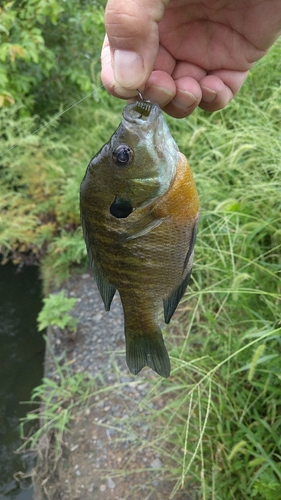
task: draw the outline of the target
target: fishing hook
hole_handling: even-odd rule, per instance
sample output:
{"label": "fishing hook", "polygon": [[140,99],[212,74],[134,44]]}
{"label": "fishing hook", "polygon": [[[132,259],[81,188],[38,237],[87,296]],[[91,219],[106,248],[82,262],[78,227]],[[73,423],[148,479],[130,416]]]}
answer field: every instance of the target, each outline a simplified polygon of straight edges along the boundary
{"label": "fishing hook", "polygon": [[134,108],[135,110],[136,111],[140,113],[140,118],[142,118],[142,116],[148,117],[150,113],[152,107],[152,103],[148,100],[144,100],[144,99],[141,93],[137,88],[136,90],[137,92],[140,100],[137,101]]}
{"label": "fishing hook", "polygon": [[137,88],[136,90],[137,92],[141,101],[144,101],[144,99],[141,93]]}

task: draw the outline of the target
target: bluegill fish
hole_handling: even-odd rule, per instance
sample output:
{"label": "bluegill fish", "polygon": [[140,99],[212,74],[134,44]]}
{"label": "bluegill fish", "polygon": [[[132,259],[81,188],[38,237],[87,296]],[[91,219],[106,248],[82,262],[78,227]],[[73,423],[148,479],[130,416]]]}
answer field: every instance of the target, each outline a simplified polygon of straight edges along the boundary
{"label": "bluegill fish", "polygon": [[144,366],[148,366],[165,378],[170,375],[170,361],[158,323],[159,309],[163,303],[165,323],[169,322],[187,287],[192,270],[193,254],[199,216],[199,201],[191,169],[185,156],[180,153],[166,123],[159,106],[145,101],[139,101],[125,106],[122,122],[109,140],[90,162],[81,185],[80,201],[82,226],[91,267],[107,312],[116,290],[120,293],[124,314],[127,365],[132,373],[137,374]]}

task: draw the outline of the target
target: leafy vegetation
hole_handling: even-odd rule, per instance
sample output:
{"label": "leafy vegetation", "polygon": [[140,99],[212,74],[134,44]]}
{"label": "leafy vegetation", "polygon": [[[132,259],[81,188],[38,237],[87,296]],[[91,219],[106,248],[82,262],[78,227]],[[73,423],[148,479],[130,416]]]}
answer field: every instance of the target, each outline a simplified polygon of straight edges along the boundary
{"label": "leafy vegetation", "polygon": [[[281,108],[280,40],[253,69],[242,91],[225,110],[211,114],[197,111],[185,121],[167,119],[178,146],[187,156],[193,169],[201,201],[202,213],[197,243],[193,278],[189,293],[181,304],[178,314],[167,330],[166,339],[172,358],[173,373],[168,380],[157,379],[143,403],[146,421],[155,431],[154,447],[167,465],[167,473],[176,481],[171,497],[181,488],[193,491],[194,498],[225,500],[262,500],[281,499],[281,388],[280,354],[281,348],[281,256],[280,124]],[[119,123],[123,104],[98,88],[98,62],[102,33],[102,5],[96,2],[66,2],[38,0],[6,2],[1,8],[0,75],[1,164],[0,171],[0,253],[18,262],[40,262],[45,288],[62,281],[74,266],[86,266],[87,258],[80,226],[78,201],[79,185],[89,160],[109,137]],[[83,398],[83,381],[69,371],[66,379],[73,378],[77,406]],[[46,407],[56,404],[51,387],[46,397],[43,387],[33,394],[45,398]],[[166,403],[157,413],[151,409],[151,402],[161,396]],[[135,424],[136,415],[127,418],[128,433]],[[53,422],[61,437],[63,421],[49,419]],[[64,409],[73,399],[69,393],[63,401]],[[91,96],[78,103],[85,95],[94,92]],[[53,415],[64,416],[54,408]],[[25,41],[30,34],[29,45]]]}
{"label": "leafy vegetation", "polygon": [[[112,122],[109,99],[105,92],[101,98],[99,76],[99,54],[103,36],[103,2],[82,2],[78,7],[76,2],[47,2],[43,0],[27,0],[23,2],[7,2],[1,8],[3,13],[0,47],[6,47],[3,69],[6,73],[1,93],[5,96],[10,88],[10,101],[0,99],[3,105],[0,109],[0,173],[1,212],[0,221],[0,252],[7,258],[12,258],[14,262],[42,263],[45,291],[53,281],[57,284],[67,277],[72,264],[85,265],[87,261],[85,247],[81,235],[79,208],[79,185],[90,157],[107,138],[106,125]],[[36,56],[29,55],[30,46],[24,46],[24,40],[28,38],[31,26],[38,26],[42,44],[35,43]],[[21,48],[20,54],[25,54],[24,60],[19,56],[9,60],[14,44]],[[41,65],[51,61],[47,72]],[[48,113],[55,109],[58,113],[50,117]],[[40,118],[34,113],[30,116],[32,110],[40,113]],[[13,88],[12,81],[18,86]],[[85,91],[88,97],[85,101]]]}
{"label": "leafy vegetation", "polygon": [[61,329],[68,329],[71,331],[76,331],[78,320],[69,314],[77,300],[76,298],[69,298],[65,296],[64,289],[58,293],[54,294],[50,294],[47,298],[43,299],[44,306],[38,316],[38,330],[40,331],[44,330],[47,326],[55,326]]}
{"label": "leafy vegetation", "polygon": [[99,59],[99,51],[103,37],[103,9],[104,1],[94,1],[84,0],[78,4],[73,0],[65,2],[60,0],[12,0],[2,2],[0,8],[1,19],[0,30],[0,106],[17,103],[24,106],[21,111],[27,113],[34,109],[42,115],[46,110],[54,112],[57,106],[70,103],[69,98],[76,100],[80,92],[91,92],[95,90],[97,81],[95,72]]}
{"label": "leafy vegetation", "polygon": [[[12,258],[14,262],[41,262],[45,288],[46,291],[51,283],[59,284],[68,276],[71,265],[86,265],[87,261],[86,251],[81,232],[79,208],[79,186],[84,175],[89,160],[108,138],[108,128],[118,124],[122,105],[118,105],[120,110],[113,116],[110,110],[110,100],[104,91],[97,99],[103,99],[102,106],[96,102],[81,103],[78,110],[74,108],[69,112],[71,123],[60,125],[58,120],[53,120],[51,124],[34,133],[31,132],[35,121],[28,116],[18,121],[16,108],[2,108],[1,115],[2,147],[0,189],[1,198],[0,205],[0,251],[6,258]],[[81,122],[81,126],[74,125]]]}
{"label": "leafy vegetation", "polygon": [[47,470],[51,462],[51,469],[55,468],[62,452],[63,442],[63,435],[70,428],[70,424],[76,414],[83,411],[87,403],[95,388],[95,381],[89,377],[84,373],[73,373],[67,364],[61,365],[55,357],[50,345],[47,343],[50,355],[54,361],[56,372],[56,381],[46,377],[42,380],[42,384],[34,389],[29,404],[36,405],[41,401],[41,407],[28,413],[21,423],[21,435],[24,439],[26,426],[37,425],[39,419],[41,424],[34,433],[26,439],[19,451],[26,449],[38,452],[50,447],[52,450],[52,457],[50,458],[47,451],[45,458],[48,463],[44,464]]}

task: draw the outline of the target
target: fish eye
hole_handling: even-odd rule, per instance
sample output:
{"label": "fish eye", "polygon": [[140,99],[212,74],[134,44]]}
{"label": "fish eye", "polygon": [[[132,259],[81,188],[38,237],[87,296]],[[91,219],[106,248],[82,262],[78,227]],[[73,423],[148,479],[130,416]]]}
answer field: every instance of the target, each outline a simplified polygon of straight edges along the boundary
{"label": "fish eye", "polygon": [[131,164],[133,160],[134,156],[134,152],[133,151],[128,145],[124,144],[120,144],[119,146],[114,149],[112,154],[113,160],[117,166],[126,166]]}

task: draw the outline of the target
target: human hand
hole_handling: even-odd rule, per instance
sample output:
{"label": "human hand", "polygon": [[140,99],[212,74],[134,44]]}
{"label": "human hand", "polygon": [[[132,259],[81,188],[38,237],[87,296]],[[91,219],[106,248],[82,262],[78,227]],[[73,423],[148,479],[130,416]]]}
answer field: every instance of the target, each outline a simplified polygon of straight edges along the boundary
{"label": "human hand", "polygon": [[115,96],[128,99],[137,95],[136,89],[139,89],[145,98],[157,103],[170,115],[177,118],[182,118],[192,113],[197,106],[207,111],[215,111],[224,107],[240,89],[252,65],[263,56],[281,33],[281,4],[280,0],[192,0],[108,0],[105,15],[106,35],[102,51],[102,81],[107,90]]}

